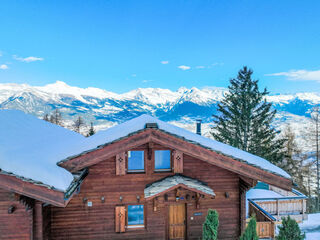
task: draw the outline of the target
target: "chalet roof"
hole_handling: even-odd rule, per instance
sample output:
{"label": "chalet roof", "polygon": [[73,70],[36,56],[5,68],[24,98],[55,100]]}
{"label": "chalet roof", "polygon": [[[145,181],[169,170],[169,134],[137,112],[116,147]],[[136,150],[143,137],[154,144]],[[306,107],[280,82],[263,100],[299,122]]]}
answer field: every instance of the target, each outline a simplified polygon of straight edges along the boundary
{"label": "chalet roof", "polygon": [[133,119],[100,132],[88,138],[69,130],[44,121],[32,116],[16,110],[0,110],[0,169],[8,173],[12,173],[17,176],[37,182],[62,191],[66,191],[74,179],[71,173],[57,165],[57,163],[62,163],[70,159],[92,151],[135,134],[144,130],[147,123],[155,123],[159,130],[208,149],[261,169],[289,179],[291,178],[286,172],[264,159],[249,153],[216,141],[196,134],[168,123],[159,120],[151,116],[145,114]]}
{"label": "chalet roof", "polygon": [[215,194],[214,191],[208,186],[204,183],[198,180],[188,177],[181,175],[173,175],[175,176],[170,176],[162,179],[151,184],[147,185],[144,191],[145,198],[150,198],[158,195],[169,190],[171,190],[177,187],[181,186],[193,191],[200,192],[204,194],[213,196],[214,198]]}
{"label": "chalet roof", "polygon": [[60,161],[60,163],[64,162],[70,159],[94,150],[116,141],[134,134],[145,129],[146,124],[151,123],[157,124],[158,129],[162,131],[178,137],[195,144],[242,162],[283,177],[291,179],[290,175],[280,168],[271,163],[267,160],[247,152],[217,141],[197,134],[160,120],[149,115],[144,114],[138,117],[100,132],[88,138],[85,145],[77,148],[79,154],[72,156],[64,160]]}

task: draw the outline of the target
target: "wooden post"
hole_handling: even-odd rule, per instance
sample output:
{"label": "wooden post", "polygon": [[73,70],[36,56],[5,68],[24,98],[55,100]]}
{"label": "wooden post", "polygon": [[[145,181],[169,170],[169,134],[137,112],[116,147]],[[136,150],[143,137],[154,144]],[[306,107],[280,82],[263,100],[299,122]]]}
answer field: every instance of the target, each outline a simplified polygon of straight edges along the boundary
{"label": "wooden post", "polygon": [[200,207],[200,194],[198,193],[196,193],[196,208],[199,209]]}
{"label": "wooden post", "polygon": [[153,209],[155,213],[157,210],[157,198],[156,196],[153,200]]}
{"label": "wooden post", "polygon": [[152,153],[154,146],[154,145],[151,141],[148,145],[148,160],[152,160]]}
{"label": "wooden post", "polygon": [[240,188],[240,231],[241,235],[245,230],[246,226],[246,190]]}
{"label": "wooden post", "polygon": [[41,202],[37,200],[35,201],[34,214],[34,239],[37,240],[43,240],[43,217],[42,206],[42,202]]}
{"label": "wooden post", "polygon": [[279,199],[277,199],[276,202],[277,216],[277,220],[279,221],[280,212],[279,207]]}

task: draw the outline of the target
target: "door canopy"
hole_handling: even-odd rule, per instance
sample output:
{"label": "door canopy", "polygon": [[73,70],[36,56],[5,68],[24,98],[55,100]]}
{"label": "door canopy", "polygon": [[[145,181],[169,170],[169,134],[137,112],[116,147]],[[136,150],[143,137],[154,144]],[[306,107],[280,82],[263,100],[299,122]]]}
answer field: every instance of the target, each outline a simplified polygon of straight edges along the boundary
{"label": "door canopy", "polygon": [[178,174],[177,175],[166,177],[158,181],[152,183],[146,186],[144,190],[145,199],[150,200],[148,199],[153,199],[153,198],[166,193],[170,191],[178,188],[181,187],[200,194],[206,195],[211,197],[215,197],[215,194],[213,190],[206,184],[196,179],[195,179]]}

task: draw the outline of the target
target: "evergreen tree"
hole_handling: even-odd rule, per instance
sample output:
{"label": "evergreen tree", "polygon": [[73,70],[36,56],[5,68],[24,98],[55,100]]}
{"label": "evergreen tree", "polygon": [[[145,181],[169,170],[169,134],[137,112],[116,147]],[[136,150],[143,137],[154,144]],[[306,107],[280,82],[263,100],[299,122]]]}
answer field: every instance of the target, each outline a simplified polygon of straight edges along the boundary
{"label": "evergreen tree", "polygon": [[241,235],[240,240],[258,240],[259,238],[256,231],[256,221],[255,217],[251,217],[251,218],[248,225],[245,230],[245,232]]}
{"label": "evergreen tree", "polygon": [[216,240],[218,235],[219,217],[218,212],[215,210],[209,209],[207,214],[206,219],[203,225],[203,229],[202,238],[204,240]]}
{"label": "evergreen tree", "polygon": [[274,129],[271,124],[277,111],[271,109],[271,103],[267,103],[265,98],[268,93],[266,89],[261,92],[258,87],[258,80],[251,80],[252,70],[245,67],[238,72],[238,77],[230,80],[229,91],[224,98],[218,105],[218,114],[213,115],[215,125],[212,133],[213,137],[217,140],[262,157],[274,163],[278,162],[283,156],[283,139],[277,139],[277,135],[279,132]]}
{"label": "evergreen tree", "polygon": [[79,133],[80,133],[81,129],[81,127],[85,125],[85,124],[81,116],[80,116],[77,118],[76,119],[73,124],[74,130]]}
{"label": "evergreen tree", "polygon": [[283,225],[279,226],[279,233],[277,237],[275,238],[278,240],[301,240],[305,239],[305,235],[304,233],[302,234],[300,229],[299,226],[295,220],[290,218],[290,216],[286,217],[288,218],[282,218],[282,224]]}
{"label": "evergreen tree", "polygon": [[87,137],[91,136],[95,134],[95,130],[93,126],[93,124],[91,121],[89,130],[87,136]]}

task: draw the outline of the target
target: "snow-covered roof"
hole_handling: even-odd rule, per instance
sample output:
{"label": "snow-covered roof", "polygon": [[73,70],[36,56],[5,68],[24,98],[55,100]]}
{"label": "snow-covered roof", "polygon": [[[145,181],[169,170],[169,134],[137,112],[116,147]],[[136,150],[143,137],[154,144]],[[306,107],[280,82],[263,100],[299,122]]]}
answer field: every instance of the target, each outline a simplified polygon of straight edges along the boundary
{"label": "snow-covered roof", "polygon": [[160,120],[156,118],[145,114],[138,117],[100,132],[90,137],[86,143],[86,146],[82,148],[84,151],[95,148],[95,147],[112,142],[144,129],[146,123],[155,123],[158,125],[158,129],[162,130],[168,133],[182,138],[188,141],[193,142],[211,150],[222,154],[254,166],[269,172],[282,176],[286,178],[291,179],[290,175],[280,168],[276,166],[268,161],[262,158],[252,154],[206,137],[197,134],[173,125]]}
{"label": "snow-covered roof", "polygon": [[64,128],[44,121],[32,116],[16,110],[0,110],[0,168],[7,172],[11,172],[19,176],[32,179],[61,190],[65,191],[73,180],[73,175],[66,170],[56,165],[60,161],[64,161],[71,157],[79,155],[85,152],[95,150],[98,146],[108,144],[144,129],[146,123],[157,123],[159,129],[170,134],[175,135],[184,139],[195,143],[212,150],[246,163],[287,178],[291,178],[286,172],[264,159],[249,153],[216,141],[196,134],[168,123],[162,121],[149,115],[142,115],[138,117],[100,132],[88,138]]}
{"label": "snow-covered roof", "polygon": [[175,176],[171,176],[164,178],[149,185],[144,189],[144,192],[145,198],[149,198],[159,194],[178,185],[183,185],[189,188],[194,190],[199,191],[208,195],[215,196],[215,194],[213,190],[208,186],[202,182],[199,181],[195,179],[180,175],[173,175]]}
{"label": "snow-covered roof", "polygon": [[39,119],[35,117],[16,110],[0,110],[0,169],[5,172],[12,173],[18,176],[36,181],[55,188],[64,191],[68,188],[73,179],[73,174],[55,164],[60,160],[66,157],[68,147],[83,140],[83,136],[64,128]]}
{"label": "snow-covered roof", "polygon": [[256,199],[273,198],[279,198],[286,197],[278,193],[271,190],[261,189],[250,189],[246,194],[247,199]]}

